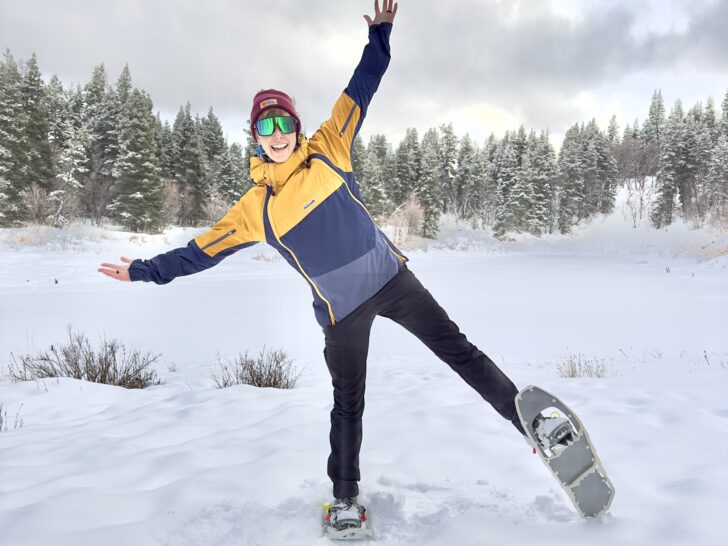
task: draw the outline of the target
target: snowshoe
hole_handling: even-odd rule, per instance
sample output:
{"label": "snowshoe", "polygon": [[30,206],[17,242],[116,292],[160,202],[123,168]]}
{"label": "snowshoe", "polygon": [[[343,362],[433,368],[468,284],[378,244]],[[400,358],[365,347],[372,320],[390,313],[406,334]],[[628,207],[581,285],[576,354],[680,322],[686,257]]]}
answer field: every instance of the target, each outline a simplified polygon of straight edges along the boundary
{"label": "snowshoe", "polygon": [[324,518],[323,527],[324,535],[331,539],[338,540],[348,540],[365,539],[373,537],[373,530],[370,525],[366,512],[366,508],[359,504],[356,497],[349,497],[342,499],[337,499],[331,504],[324,506]]}

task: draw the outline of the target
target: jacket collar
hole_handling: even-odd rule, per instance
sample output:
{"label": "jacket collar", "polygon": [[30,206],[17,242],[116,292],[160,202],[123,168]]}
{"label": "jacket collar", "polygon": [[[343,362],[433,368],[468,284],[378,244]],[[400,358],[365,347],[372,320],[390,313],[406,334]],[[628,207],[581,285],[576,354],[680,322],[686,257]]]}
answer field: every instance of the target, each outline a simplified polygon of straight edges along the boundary
{"label": "jacket collar", "polygon": [[284,186],[294,173],[304,167],[305,162],[308,156],[308,140],[302,135],[300,138],[300,145],[291,155],[288,160],[282,163],[277,163],[254,156],[250,158],[250,171],[251,177],[257,185],[264,185],[271,186],[274,193],[278,193]]}

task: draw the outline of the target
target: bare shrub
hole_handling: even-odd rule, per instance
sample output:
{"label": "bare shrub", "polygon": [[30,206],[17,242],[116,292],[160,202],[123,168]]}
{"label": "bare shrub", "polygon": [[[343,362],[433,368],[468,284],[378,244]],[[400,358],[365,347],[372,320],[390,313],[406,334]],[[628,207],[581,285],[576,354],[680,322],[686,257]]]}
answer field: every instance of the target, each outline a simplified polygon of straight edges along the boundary
{"label": "bare shrub", "polygon": [[418,235],[421,231],[424,220],[424,210],[415,200],[409,199],[401,206],[396,209],[391,215],[386,222],[386,223],[394,227],[393,242],[397,244],[408,241],[413,235]]}
{"label": "bare shrub", "polygon": [[247,350],[244,354],[236,356],[234,360],[223,363],[218,353],[219,373],[213,373],[212,378],[217,388],[221,389],[235,385],[244,384],[259,387],[270,387],[284,389],[293,389],[300,375],[282,350],[267,351],[264,346],[257,358],[249,358]]}
{"label": "bare shrub", "polygon": [[204,213],[206,218],[209,223],[213,224],[221,219],[232,205],[228,200],[223,199],[219,193],[215,192],[210,192],[207,196],[206,200],[203,206]]}
{"label": "bare shrub", "polygon": [[560,377],[565,378],[587,377],[592,378],[603,378],[609,375],[607,367],[604,360],[595,358],[590,359],[581,354],[569,354],[565,360],[557,365],[557,369]]}
{"label": "bare shrub", "polygon": [[84,333],[73,333],[70,324],[68,330],[68,344],[52,345],[49,350],[33,355],[21,355],[17,358],[11,353],[11,362],[8,372],[10,379],[15,382],[54,377],[67,377],[99,383],[119,386],[132,389],[149,387],[161,383],[151,366],[161,355],[153,356],[149,353],[143,354],[135,349],[128,349],[121,341],[102,338],[100,347],[93,349]]}
{"label": "bare shrub", "polygon": [[31,223],[38,224],[46,223],[48,217],[53,213],[54,209],[52,202],[48,199],[48,192],[34,181],[30,187],[21,192],[21,199],[26,208],[27,212],[26,220]]}
{"label": "bare shrub", "polygon": [[174,225],[177,221],[182,205],[182,198],[181,193],[178,188],[177,184],[171,181],[165,181],[162,190],[162,221],[165,226]]}

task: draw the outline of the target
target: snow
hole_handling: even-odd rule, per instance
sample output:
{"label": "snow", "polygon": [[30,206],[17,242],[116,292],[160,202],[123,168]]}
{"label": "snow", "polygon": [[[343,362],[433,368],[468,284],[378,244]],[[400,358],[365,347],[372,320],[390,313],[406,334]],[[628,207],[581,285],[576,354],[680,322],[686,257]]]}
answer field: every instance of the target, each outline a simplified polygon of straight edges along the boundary
{"label": "snow", "polygon": [[[640,545],[665,544],[725,545],[725,516],[728,511],[728,335],[728,261],[725,234],[676,225],[665,231],[634,228],[619,212],[580,228],[572,236],[518,237],[507,243],[446,225],[439,243],[408,252],[411,268],[471,340],[493,358],[521,388],[534,383],[559,395],[586,424],[617,492],[610,514],[594,520],[581,520],[544,465],[513,429],[414,337],[384,318],[375,320],[370,346],[360,492],[381,545],[441,544]],[[271,249],[261,244],[240,252],[213,269],[166,285],[117,283],[95,271],[101,262],[152,255],[184,244],[200,230],[174,229],[156,237],[74,225],[67,229],[0,230],[0,365],[7,367],[13,355],[42,350],[65,339],[67,323],[96,341],[102,335],[157,354],[161,385],[140,391],[64,379],[0,384],[0,398],[10,429],[0,433],[0,526],[3,546],[228,545],[328,544],[320,535],[321,504],[331,500],[326,465],[332,387],[322,356],[323,336],[313,316],[307,284]],[[288,391],[244,386],[215,390],[212,378],[218,360],[249,350],[254,355],[264,346],[284,349],[303,373],[296,388]],[[576,354],[606,364],[605,378],[561,378],[557,366]]]}

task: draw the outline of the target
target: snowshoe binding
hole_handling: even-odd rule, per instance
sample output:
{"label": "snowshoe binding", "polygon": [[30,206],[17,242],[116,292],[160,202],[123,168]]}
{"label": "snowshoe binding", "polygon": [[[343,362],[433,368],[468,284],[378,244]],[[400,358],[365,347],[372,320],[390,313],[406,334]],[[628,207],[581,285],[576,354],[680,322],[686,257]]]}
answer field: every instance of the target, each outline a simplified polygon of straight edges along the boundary
{"label": "snowshoe binding", "polygon": [[373,531],[368,520],[366,512],[366,508],[360,505],[356,497],[349,497],[341,499],[337,499],[331,504],[324,506],[325,515],[323,525],[324,535],[331,539],[338,540],[346,540],[367,539],[373,537]]}

